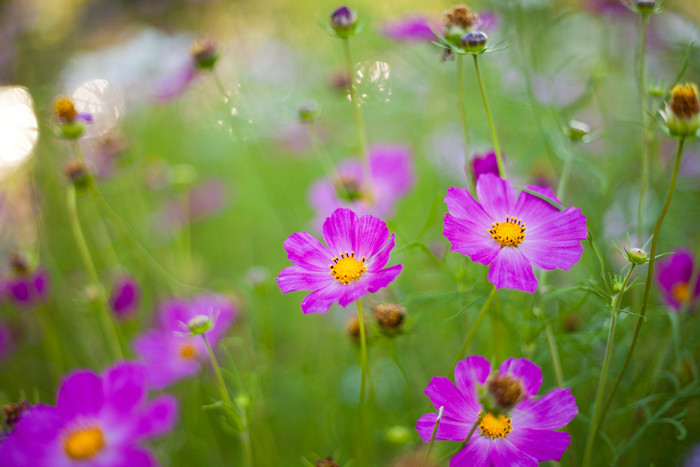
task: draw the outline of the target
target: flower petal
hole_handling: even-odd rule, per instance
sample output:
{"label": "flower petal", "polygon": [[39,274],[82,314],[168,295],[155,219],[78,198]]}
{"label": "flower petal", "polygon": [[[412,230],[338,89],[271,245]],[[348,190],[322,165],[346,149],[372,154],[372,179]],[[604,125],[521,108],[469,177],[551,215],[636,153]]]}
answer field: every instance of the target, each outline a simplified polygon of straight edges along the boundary
{"label": "flower petal", "polygon": [[104,385],[105,402],[113,409],[124,416],[128,414],[142,403],[145,399],[147,394],[146,387],[146,370],[144,366],[138,363],[132,362],[126,362],[115,365],[107,370],[103,377]]}
{"label": "flower petal", "polygon": [[358,217],[354,212],[348,209],[340,208],[334,211],[326,220],[323,225],[323,236],[325,241],[332,256],[338,256],[346,251],[351,252],[355,246],[355,235],[358,222]]}
{"label": "flower petal", "polygon": [[569,207],[563,211],[555,213],[546,218],[538,225],[532,228],[524,221],[527,227],[524,240],[518,247],[522,254],[537,267],[548,270],[556,268],[567,270],[580,259],[583,249],[580,242],[586,238],[588,234],[586,227],[586,219],[578,208]]}
{"label": "flower petal", "polygon": [[340,305],[344,307],[368,293],[368,288],[370,284],[370,278],[368,277],[353,281],[346,285],[342,285],[342,294],[338,301]]}
{"label": "flower petal", "polygon": [[355,241],[351,249],[355,251],[356,257],[363,257],[370,258],[380,251],[387,241],[389,234],[388,228],[384,222],[378,218],[370,215],[366,215],[359,218],[359,222],[356,225],[356,230]]}
{"label": "flower petal", "polygon": [[478,411],[481,410],[481,405],[478,401],[479,397],[477,390],[477,385],[483,385],[486,381],[491,371],[491,366],[489,361],[482,356],[470,356],[463,360],[458,362],[456,366],[454,374],[457,387],[467,403],[472,409],[476,411],[478,417]]}
{"label": "flower petal", "polygon": [[467,189],[452,187],[447,190],[447,194],[445,198],[449,213],[455,217],[462,219],[466,219],[479,225],[486,226],[486,230],[490,229],[491,224],[494,220],[486,213],[482,207],[473,197]]}
{"label": "flower petal", "polygon": [[504,288],[510,288],[532,293],[536,290],[538,282],[533,273],[532,267],[528,261],[518,249],[514,247],[505,247],[500,249],[492,263],[488,275],[488,279],[497,289]]}
{"label": "flower petal", "polygon": [[468,404],[463,395],[448,378],[436,376],[432,378],[424,392],[431,400],[434,406],[438,409],[442,406],[444,415],[456,421],[463,421],[470,427],[478,417],[478,412]]}
{"label": "flower petal", "polygon": [[371,273],[369,280],[368,290],[370,293],[374,293],[380,289],[389,285],[398,275],[402,270],[403,266],[400,264]]}
{"label": "flower petal", "polygon": [[325,272],[322,272],[303,268],[294,264],[282,270],[277,278],[278,285],[283,293],[287,293],[300,290],[317,290],[326,286],[334,280],[329,269]]}
{"label": "flower petal", "polygon": [[103,388],[102,381],[99,376],[90,371],[75,371],[63,380],[57,398],[57,402],[56,406],[62,418],[69,419],[82,415],[96,415],[102,408],[104,401]]}
{"label": "flower petal", "polygon": [[152,400],[145,409],[142,414],[138,423],[137,434],[139,440],[157,436],[169,431],[173,428],[177,419],[178,411],[178,403],[175,397],[168,395],[162,395]]}
{"label": "flower petal", "polygon": [[367,260],[366,265],[368,271],[372,272],[377,271],[384,267],[388,261],[391,251],[395,244],[395,235],[393,233],[382,249],[371,258]]}
{"label": "flower petal", "polygon": [[494,467],[537,467],[538,463],[536,459],[514,446],[507,438],[501,438],[499,439],[492,440],[492,448],[490,458],[491,462]]}
{"label": "flower petal", "polygon": [[[545,218],[555,213],[559,213],[559,209],[555,207],[546,201],[525,191],[521,191],[518,197],[513,215],[523,220],[528,228],[530,228],[531,223],[533,227],[538,224],[538,219]],[[561,204],[550,188],[537,186],[526,186],[527,189],[538,193],[554,201],[558,204]]]}
{"label": "flower petal", "polygon": [[[481,466],[485,467],[489,466],[489,459],[493,443],[488,437],[474,437],[474,434],[468,444],[461,451],[451,458],[450,463],[450,467],[458,467],[471,466],[476,467]],[[466,438],[466,434],[462,439],[462,440]]]}
{"label": "flower petal", "polygon": [[332,283],[306,296],[303,300],[301,304],[302,311],[306,314],[311,313],[326,313],[331,305],[339,300],[343,294],[342,285],[335,281]]}
{"label": "flower petal", "polygon": [[333,255],[314,237],[306,232],[296,232],[289,237],[284,243],[284,248],[287,253],[289,260],[293,263],[308,269],[319,270],[326,268]]}
{"label": "flower petal", "polygon": [[536,400],[527,400],[523,401],[516,406],[512,413],[512,421],[514,426],[539,430],[556,430],[565,426],[575,417],[578,412],[577,406],[569,388],[558,388],[551,391],[541,398]]}
{"label": "flower petal", "polygon": [[500,376],[508,375],[521,380],[525,390],[532,397],[536,397],[542,382],[542,377],[541,368],[525,358],[518,358],[510,357],[501,364],[499,371]]}
{"label": "flower petal", "polygon": [[527,428],[523,429],[518,429],[514,428],[507,438],[514,446],[522,452],[537,459],[540,462],[551,460],[560,461],[562,455],[570,443],[570,436],[568,433],[548,430],[536,430]]}
{"label": "flower petal", "polygon": [[448,213],[445,217],[444,222],[444,229],[443,233],[452,245],[451,250],[467,255],[474,261],[486,265],[491,263],[499,252],[500,248],[499,244],[492,238],[488,231],[489,227],[477,224],[469,220],[455,217]]}
{"label": "flower petal", "polygon": [[[454,420],[448,417],[443,414],[435,438],[437,440],[450,440],[459,441],[465,439],[471,428],[471,424]],[[424,442],[430,442],[437,417],[437,413],[429,413],[422,416],[417,422],[416,429]]]}
{"label": "flower petal", "polygon": [[476,190],[479,201],[483,209],[492,219],[492,221],[504,221],[507,215],[514,215],[516,202],[516,193],[509,181],[500,178],[496,175],[490,173],[481,175],[477,182]]}

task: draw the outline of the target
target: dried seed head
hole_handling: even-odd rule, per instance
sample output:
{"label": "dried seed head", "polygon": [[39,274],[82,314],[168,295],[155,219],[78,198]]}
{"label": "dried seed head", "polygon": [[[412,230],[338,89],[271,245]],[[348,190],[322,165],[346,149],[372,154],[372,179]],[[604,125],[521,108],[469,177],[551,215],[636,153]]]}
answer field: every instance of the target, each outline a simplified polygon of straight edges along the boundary
{"label": "dried seed head", "polygon": [[446,30],[447,30],[453,27],[458,27],[466,31],[476,26],[480,21],[479,17],[476,13],[472,13],[466,5],[460,4],[452,7],[451,9],[444,12],[444,25]]}
{"label": "dried seed head", "polygon": [[688,120],[699,115],[700,113],[700,102],[698,98],[698,89],[696,85],[692,83],[686,83],[686,84],[674,86],[671,92],[671,99],[669,103],[670,110],[678,117],[682,119]]}
{"label": "dried seed head", "polygon": [[89,170],[87,168],[85,164],[82,160],[76,158],[68,161],[64,166],[63,171],[67,178],[77,187],[82,188],[86,187],[89,182],[90,178]]}
{"label": "dried seed head", "polygon": [[[360,340],[360,324],[358,316],[353,316],[348,319],[346,326],[346,331],[350,337],[354,340]],[[367,335],[367,326],[365,322],[365,335]]]}
{"label": "dried seed head", "polygon": [[7,404],[2,407],[2,411],[3,419],[5,424],[7,428],[12,428],[20,421],[21,415],[32,407],[25,399],[16,403]]}
{"label": "dried seed head", "polygon": [[508,375],[501,376],[497,374],[493,374],[487,383],[487,389],[489,394],[492,398],[497,408],[503,410],[508,410],[513,407],[525,397],[525,392],[521,381]]}
{"label": "dried seed head", "polygon": [[385,303],[376,306],[372,308],[372,311],[380,328],[385,331],[389,331],[394,332],[400,330],[404,322],[406,314],[404,307],[398,304]]}
{"label": "dried seed head", "polygon": [[19,253],[14,253],[10,259],[10,264],[13,272],[17,275],[24,275],[30,273],[30,267],[29,263],[27,259],[23,254]]}
{"label": "dried seed head", "polygon": [[315,467],[339,467],[337,463],[334,461],[332,456],[329,456],[325,459],[320,459],[315,462]]}

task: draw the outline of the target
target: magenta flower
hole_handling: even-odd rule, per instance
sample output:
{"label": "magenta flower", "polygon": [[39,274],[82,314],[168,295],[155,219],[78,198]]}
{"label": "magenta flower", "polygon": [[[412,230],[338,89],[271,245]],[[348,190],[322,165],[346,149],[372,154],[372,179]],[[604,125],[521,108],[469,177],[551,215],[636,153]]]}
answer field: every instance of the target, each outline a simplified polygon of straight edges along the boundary
{"label": "magenta flower", "polygon": [[10,434],[0,445],[0,458],[7,467],[70,467],[89,466],[112,467],[144,467],[158,465],[156,458],[139,444],[149,438],[160,435],[172,429],[177,417],[177,400],[168,394],[147,401],[146,368],[133,362],[124,362],[111,367],[101,377],[91,371],[76,371],[64,378],[58,393],[56,407],[39,404],[23,413],[18,423]]}
{"label": "magenta flower", "polygon": [[491,173],[500,176],[500,172],[498,166],[497,159],[494,151],[491,151],[482,155],[475,155],[471,161],[471,173],[474,180],[478,180],[482,174]]}
{"label": "magenta flower", "polygon": [[109,301],[112,310],[118,317],[123,318],[131,316],[139,307],[141,296],[141,291],[139,286],[135,279],[129,275],[123,275],[114,282]]}
{"label": "magenta flower", "polygon": [[396,202],[412,189],[414,181],[412,162],[412,153],[407,146],[393,144],[376,144],[369,148],[369,163],[374,193],[372,203],[369,203],[364,193],[365,187],[361,163],[359,159],[346,160],[338,165],[335,180],[324,178],[317,181],[311,188],[309,194],[309,202],[315,209],[317,214],[315,225],[320,228],[325,218],[338,208],[348,208],[360,215],[371,214],[382,218],[393,217]]}
{"label": "magenta flower", "polygon": [[417,15],[412,15],[388,21],[384,24],[383,31],[384,35],[399,42],[431,42],[437,40],[434,30],[442,34],[442,26],[439,21],[429,19],[423,16]]}
{"label": "magenta flower", "polygon": [[305,232],[294,233],[283,243],[289,259],[294,265],[283,269],[277,278],[279,286],[284,293],[300,290],[313,290],[301,303],[303,313],[326,312],[333,303],[337,302],[344,307],[368,293],[373,293],[391,283],[400,272],[403,267],[399,264],[384,269],[394,244],[394,233],[389,238],[389,232],[385,223],[379,219],[370,215],[359,217],[351,209],[336,209],[323,225],[323,236],[327,247],[321,244],[316,238]]}
{"label": "magenta flower", "polygon": [[224,335],[236,317],[236,309],[222,297],[215,295],[201,295],[189,301],[181,300],[170,300],[162,305],[160,311],[160,325],[158,329],[147,331],[136,338],[133,343],[136,353],[149,370],[147,378],[149,386],[158,389],[164,389],[179,380],[199,374],[202,364],[209,361],[206,346],[201,338],[186,336],[189,332],[187,324],[196,318],[205,317],[213,322],[213,327],[206,332],[206,338],[213,349]]}
{"label": "magenta flower", "polygon": [[[549,270],[557,268],[567,270],[578,261],[583,251],[580,241],[587,237],[586,219],[578,208],[569,207],[561,211],[536,196],[522,191],[516,198],[516,193],[510,182],[492,174],[485,174],[478,179],[476,189],[480,205],[467,190],[455,187],[448,189],[445,200],[449,211],[444,220],[444,234],[452,245],[451,249],[466,255],[476,262],[490,266],[488,280],[497,288],[511,288],[534,293],[538,284],[531,266]],[[539,193],[559,203],[549,188],[527,186],[529,190]]]}
{"label": "magenta flower", "polygon": [[[556,431],[569,423],[579,411],[569,389],[554,389],[541,398],[535,399],[542,382],[541,368],[528,360],[511,358],[502,363],[497,373],[491,373],[491,364],[482,356],[471,356],[456,365],[455,372],[456,387],[448,378],[434,377],[424,391],[436,408],[443,407],[443,413],[435,439],[442,440],[464,441],[475,422],[483,416],[466,446],[450,460],[450,466],[491,466],[495,467],[524,466],[537,466],[539,462],[550,460],[559,461],[570,442],[570,434]],[[490,391],[495,386],[506,387],[507,391],[494,391],[496,402],[500,398],[511,397],[512,408],[500,412],[487,409],[481,403],[481,393]],[[428,413],[417,420],[417,429],[424,442],[431,440],[437,413]]]}
{"label": "magenta flower", "polygon": [[47,298],[49,290],[49,276],[46,270],[40,268],[36,270],[20,272],[16,271],[3,279],[1,285],[4,290],[5,297],[9,298],[17,305],[28,308],[36,306],[45,302]]}
{"label": "magenta flower", "polygon": [[693,254],[690,250],[684,249],[676,249],[672,255],[663,258],[658,261],[658,267],[656,275],[656,281],[663,294],[663,298],[667,305],[676,312],[680,311],[685,303],[689,304],[690,309],[693,308],[700,294],[700,277],[696,277],[694,287],[690,285],[694,273],[696,274]]}

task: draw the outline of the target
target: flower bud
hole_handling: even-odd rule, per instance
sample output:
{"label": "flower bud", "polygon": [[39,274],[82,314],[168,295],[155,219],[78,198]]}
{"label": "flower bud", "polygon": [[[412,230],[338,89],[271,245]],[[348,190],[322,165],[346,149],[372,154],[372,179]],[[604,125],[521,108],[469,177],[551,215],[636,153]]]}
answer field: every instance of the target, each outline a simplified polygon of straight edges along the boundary
{"label": "flower bud", "polygon": [[665,110],[661,112],[669,133],[672,136],[681,138],[694,137],[700,127],[700,102],[698,99],[698,89],[696,85],[692,83],[686,83],[686,84],[674,86],[671,92],[671,99],[666,105]]}
{"label": "flower bud", "polygon": [[218,48],[216,43],[212,38],[207,37],[196,40],[191,47],[191,54],[196,67],[201,70],[212,70],[219,58]]}
{"label": "flower bud", "polygon": [[187,329],[191,332],[191,336],[201,335],[212,329],[214,324],[212,319],[206,315],[197,315],[191,319],[186,323]]}
{"label": "flower bud", "polygon": [[356,201],[362,198],[363,196],[362,188],[360,182],[357,178],[343,175],[338,175],[333,182],[337,194],[339,198],[345,201],[352,202]]}
{"label": "flower bud", "polygon": [[339,467],[337,463],[334,460],[332,456],[329,456],[325,459],[321,459],[317,460],[314,464],[315,467]]}
{"label": "flower bud", "polygon": [[315,102],[311,101],[311,102],[306,103],[299,107],[298,112],[299,120],[303,123],[311,122],[314,121],[318,113],[318,107]]}
{"label": "flower bud", "polygon": [[63,171],[65,175],[74,185],[77,189],[84,189],[88,187],[91,180],[89,171],[83,161],[79,159],[71,159],[64,166]]}
{"label": "flower bud", "polygon": [[358,18],[356,12],[346,6],[342,6],[335,10],[331,15],[330,20],[330,24],[338,36],[338,37],[345,38],[349,37],[355,34]]}
{"label": "flower bud", "polygon": [[590,132],[590,127],[586,124],[582,122],[574,120],[568,121],[566,132],[567,136],[574,142],[580,142],[584,141],[585,136]]}
{"label": "flower bud", "polygon": [[[351,338],[357,342],[360,338],[360,324],[358,316],[352,316],[347,322],[346,327],[346,331]],[[365,335],[367,335],[367,326],[365,322]]]}
{"label": "flower bud", "polygon": [[378,324],[382,331],[393,333],[399,331],[400,331],[405,319],[406,313],[404,307],[398,304],[392,304],[386,303],[375,306],[371,309],[376,319]]}
{"label": "flower bud", "polygon": [[25,255],[18,253],[14,253],[10,259],[10,264],[12,268],[13,273],[18,276],[24,276],[28,274],[31,269],[28,261]]}
{"label": "flower bud", "polygon": [[664,86],[662,82],[650,82],[647,88],[647,91],[649,95],[655,98],[659,98],[664,96],[666,92],[666,88]]}
{"label": "flower bud", "polygon": [[656,4],[655,0],[635,0],[635,4],[636,10],[640,13],[645,15],[653,12]]}
{"label": "flower bud", "polygon": [[472,31],[474,32],[469,32],[461,36],[460,43],[463,49],[467,52],[473,54],[479,54],[483,52],[485,48],[488,37],[485,32],[479,31]]}
{"label": "flower bud", "polygon": [[83,133],[85,129],[85,123],[92,123],[92,117],[87,114],[80,114],[76,109],[72,100],[69,97],[61,96],[54,102],[54,111],[57,125],[56,130],[57,136],[66,139],[78,139]]}
{"label": "flower bud", "polygon": [[648,259],[648,254],[644,250],[637,248],[631,248],[627,253],[627,259],[632,263],[636,265],[640,265],[646,263]]}
{"label": "flower bud", "polygon": [[492,374],[487,383],[487,392],[497,412],[506,411],[511,409],[519,402],[525,398],[526,394],[523,386],[520,380],[507,375]]}
{"label": "flower bud", "polygon": [[616,294],[620,293],[622,291],[623,281],[621,277],[617,276],[615,276],[615,277],[612,284],[612,291],[615,295]]}

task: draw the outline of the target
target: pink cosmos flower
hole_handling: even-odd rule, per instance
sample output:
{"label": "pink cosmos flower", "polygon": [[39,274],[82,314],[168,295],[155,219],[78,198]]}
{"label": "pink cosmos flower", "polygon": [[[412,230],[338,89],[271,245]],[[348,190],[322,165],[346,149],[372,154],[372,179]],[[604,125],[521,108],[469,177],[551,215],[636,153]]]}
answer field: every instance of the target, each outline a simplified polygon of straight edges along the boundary
{"label": "pink cosmos flower", "polygon": [[324,178],[314,183],[309,192],[309,202],[315,208],[317,215],[314,225],[320,228],[325,218],[338,208],[342,207],[351,209],[359,215],[370,214],[383,218],[393,216],[395,204],[412,188],[414,181],[411,150],[403,145],[384,143],[371,146],[368,153],[370,170],[372,179],[373,199],[370,204],[362,191],[365,190],[362,166],[359,159],[349,159],[340,163],[337,168],[337,174],[334,180]]}
{"label": "pink cosmos flower", "polygon": [[691,286],[691,281],[696,267],[693,254],[690,250],[684,249],[676,249],[672,255],[663,258],[658,261],[658,268],[656,274],[656,281],[663,294],[663,298],[667,305],[676,312],[680,311],[687,301],[692,310],[700,294],[700,277],[696,277],[694,286]]}
{"label": "pink cosmos flower", "polygon": [[213,321],[213,327],[204,334],[213,349],[235,319],[236,311],[232,304],[219,295],[201,295],[189,301],[181,300],[171,300],[164,303],[160,310],[160,328],[147,331],[136,338],[133,344],[136,352],[148,369],[148,386],[158,389],[166,388],[178,380],[196,375],[200,371],[202,364],[209,361],[205,343],[199,337],[188,337],[187,323],[201,315]]}
{"label": "pink cosmos flower", "polygon": [[21,307],[28,308],[36,306],[45,302],[48,296],[49,290],[49,276],[47,271],[42,268],[31,270],[27,268],[19,268],[13,264],[13,270],[9,275],[4,278],[0,279],[0,286],[3,290],[1,294],[10,299],[17,305]]}
{"label": "pink cosmos flower", "polygon": [[403,17],[388,21],[384,24],[383,31],[384,35],[397,41],[402,42],[431,42],[437,40],[434,30],[442,34],[442,26],[437,19],[431,19],[418,15],[412,15]]}
{"label": "pink cosmos flower", "polygon": [[133,362],[122,362],[110,368],[101,376],[91,371],[75,371],[64,379],[59,390],[55,407],[40,404],[23,413],[18,423],[8,437],[0,443],[0,458],[6,467],[80,467],[89,466],[112,467],[145,467],[158,465],[156,459],[139,444],[143,441],[171,430],[177,418],[177,400],[168,394],[147,401],[146,368]]}
{"label": "pink cosmos flower", "polygon": [[[522,192],[517,196],[511,183],[493,174],[484,174],[478,179],[476,188],[478,203],[467,190],[455,187],[448,189],[445,200],[449,211],[444,220],[444,234],[450,242],[453,250],[469,256],[473,261],[490,266],[488,280],[497,288],[511,288],[533,293],[538,285],[532,266],[547,270],[558,268],[566,270],[578,261],[583,251],[580,241],[587,237],[586,219],[578,208],[570,207],[560,211],[547,202],[529,193]],[[560,203],[549,188],[527,186],[529,190],[539,193],[554,201]]]}
{"label": "pink cosmos flower", "polygon": [[327,246],[322,245],[317,239],[305,232],[294,233],[283,243],[289,259],[294,265],[284,269],[276,279],[283,293],[301,290],[313,290],[301,303],[303,313],[326,312],[333,303],[337,302],[344,307],[368,293],[373,293],[391,283],[400,272],[403,267],[399,264],[384,269],[394,244],[394,233],[389,238],[389,232],[385,223],[376,217],[369,215],[358,217],[352,210],[340,208],[334,211],[330,217],[326,219],[323,225],[323,236]]}
{"label": "pink cosmos flower", "polygon": [[[466,446],[450,460],[450,466],[491,467],[529,466],[536,467],[540,461],[559,460],[570,443],[570,434],[556,431],[569,423],[579,411],[569,389],[555,389],[538,399],[536,397],[542,382],[541,368],[525,358],[517,359],[511,357],[502,363],[497,373],[493,373],[489,361],[480,356],[471,356],[457,364],[455,371],[455,384],[445,377],[434,377],[424,391],[436,408],[444,407],[435,440],[464,441],[475,422],[483,416]],[[509,389],[502,392],[494,391],[496,402],[500,398],[511,397],[512,408],[498,412],[490,410],[481,403],[481,393],[488,393],[496,385]],[[428,442],[431,438],[437,417],[437,413],[428,413],[417,420],[417,429],[424,442]]]}
{"label": "pink cosmos flower", "polygon": [[471,161],[471,173],[474,180],[477,180],[482,174],[491,173],[500,176],[496,155],[494,151],[491,151],[482,155],[475,155]]}

